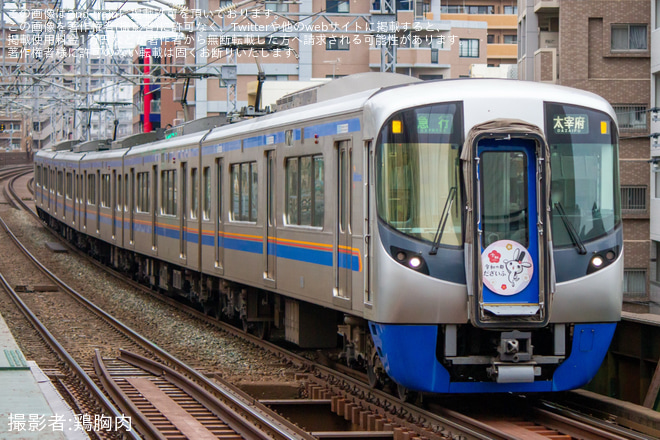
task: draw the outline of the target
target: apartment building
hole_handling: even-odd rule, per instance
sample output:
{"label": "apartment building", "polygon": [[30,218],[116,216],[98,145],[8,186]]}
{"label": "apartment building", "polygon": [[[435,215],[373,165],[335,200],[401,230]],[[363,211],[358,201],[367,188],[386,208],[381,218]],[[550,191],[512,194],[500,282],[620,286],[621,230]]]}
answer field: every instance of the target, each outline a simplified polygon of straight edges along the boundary
{"label": "apartment building", "polygon": [[[651,192],[649,188],[650,177],[649,156],[649,118],[651,83],[649,76],[651,65],[651,2],[640,0],[607,1],[603,0],[520,0],[518,8],[518,74],[521,79],[560,84],[593,92],[607,99],[616,111],[619,124],[620,150],[621,201],[623,217],[625,256],[624,291],[626,300],[648,300],[650,290],[649,277],[651,270],[651,243],[649,239]],[[660,241],[660,224],[656,234],[654,240]],[[653,256],[657,253],[655,242]]]}
{"label": "apartment building", "polygon": [[650,300],[656,305],[660,304],[660,16],[660,1],[651,1],[651,35],[650,48],[651,52],[650,65],[651,69],[650,118],[650,152],[651,158],[650,177],[650,230],[651,250],[650,281]]}
{"label": "apartment building", "polygon": [[[391,71],[425,79],[468,77],[472,64],[487,64],[493,66],[516,62],[516,4],[508,0],[468,0],[446,4],[437,0],[400,0],[363,2],[354,0],[304,0],[297,2],[265,0],[265,9],[250,9],[215,19],[215,25],[204,19],[195,21],[194,14],[178,17],[185,36],[183,40],[161,44],[160,51],[163,73],[158,79],[160,90],[160,113],[152,114],[161,128],[176,122],[236,111],[248,104],[248,94],[261,69],[267,81],[306,81],[338,77],[369,71]],[[233,3],[225,0],[189,0],[186,6],[192,10],[213,11]],[[141,108],[142,100],[138,86],[133,91],[136,108]],[[136,111],[133,118],[134,131],[141,126],[140,114]]]}

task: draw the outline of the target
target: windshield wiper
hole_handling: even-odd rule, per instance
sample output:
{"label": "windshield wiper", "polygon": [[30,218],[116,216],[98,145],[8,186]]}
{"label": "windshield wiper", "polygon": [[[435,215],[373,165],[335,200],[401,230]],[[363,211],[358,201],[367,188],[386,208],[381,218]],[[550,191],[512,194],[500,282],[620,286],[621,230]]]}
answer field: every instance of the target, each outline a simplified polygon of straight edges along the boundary
{"label": "windshield wiper", "polygon": [[452,205],[457,193],[457,188],[455,187],[451,187],[446,201],[443,210],[438,226],[436,233],[434,237],[433,245],[429,253],[431,255],[436,255],[438,251],[440,242],[443,234],[445,226],[450,214]]}
{"label": "windshield wiper", "polygon": [[571,239],[579,254],[583,255],[587,253],[587,250],[574,227],[567,217],[561,202],[558,202],[554,204],[555,209],[559,215],[562,220]]}

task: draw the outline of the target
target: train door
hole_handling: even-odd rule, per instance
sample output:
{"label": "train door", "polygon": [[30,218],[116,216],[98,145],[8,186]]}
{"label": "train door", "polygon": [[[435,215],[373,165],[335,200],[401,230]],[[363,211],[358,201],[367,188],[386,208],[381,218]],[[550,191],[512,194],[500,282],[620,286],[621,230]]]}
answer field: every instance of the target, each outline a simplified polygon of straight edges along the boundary
{"label": "train door", "polygon": [[539,197],[544,198],[545,192],[539,182],[545,182],[545,174],[537,155],[537,142],[533,140],[509,137],[504,139],[483,139],[477,143],[477,202],[478,206],[477,227],[481,237],[478,249],[481,255],[481,289],[479,301],[480,316],[485,321],[497,322],[526,319],[532,322],[542,321],[546,315],[542,282],[546,277],[541,274],[545,265],[540,259],[546,246],[541,242],[545,236],[539,229],[541,224],[539,212]]}
{"label": "train door", "polygon": [[215,268],[219,270],[219,274],[223,274],[224,266],[224,228],[223,217],[224,213],[223,206],[223,158],[217,158],[215,161],[215,180],[216,197],[215,201],[216,211],[214,250],[215,254]]}
{"label": "train door", "polygon": [[351,180],[352,160],[352,150],[350,141],[338,141],[337,145],[337,206],[335,223],[336,227],[334,249],[334,258],[335,280],[334,297],[347,301],[346,305],[350,308],[352,272],[351,207],[351,195],[352,184]]}
{"label": "train door", "polygon": [[127,200],[129,208],[129,244],[134,246],[135,238],[135,226],[136,196],[136,182],[135,169],[131,167],[130,172],[130,188],[127,187]]}
{"label": "train door", "polygon": [[83,201],[82,199],[83,207],[82,217],[83,221],[83,230],[87,230],[87,221],[88,203],[89,199],[88,198],[88,184],[89,186],[88,178],[88,174],[85,170],[83,181]]}
{"label": "train door", "polygon": [[[117,217],[116,213],[117,207],[118,190],[117,181],[117,175],[116,170],[112,170],[112,179],[110,189],[111,187],[112,194],[110,202],[111,212],[111,227],[112,239],[116,241],[117,233],[116,225]],[[121,180],[121,175],[118,179]]]}
{"label": "train door", "polygon": [[187,206],[188,196],[187,191],[188,189],[187,163],[182,161],[181,166],[181,193],[180,228],[179,232],[180,244],[180,259],[186,259],[187,251],[186,223],[188,215],[187,212]]}
{"label": "train door", "polygon": [[266,286],[276,287],[276,226],[276,195],[276,173],[275,150],[266,151],[266,217],[265,226],[266,232],[264,236],[264,249],[265,263],[264,278]]}
{"label": "train door", "polygon": [[371,238],[372,234],[370,218],[371,218],[371,196],[370,191],[373,186],[372,181],[373,159],[373,152],[371,149],[371,142],[366,142],[364,150],[364,169],[363,173],[364,177],[363,194],[364,205],[363,209],[364,215],[364,224],[363,228],[364,234],[364,250],[363,265],[364,271],[363,275],[364,295],[363,299],[365,304],[372,304],[371,291],[371,266],[372,242]]}
{"label": "train door", "polygon": [[77,217],[76,219],[77,211],[77,205],[78,201],[77,194],[77,179],[78,177],[76,172],[72,171],[71,185],[72,185],[71,191],[72,203],[72,224],[75,225],[77,224]]}
{"label": "train door", "polygon": [[152,195],[153,193],[152,202],[151,216],[152,236],[152,250],[155,251],[157,250],[157,219],[158,197],[158,191],[157,193],[158,185],[158,168],[155,164],[152,169]]}
{"label": "train door", "polygon": [[96,203],[96,234],[100,233],[101,214],[100,211],[101,204],[100,189],[102,187],[101,182],[101,177],[100,170],[96,172],[95,186],[94,190],[95,194],[94,195]]}

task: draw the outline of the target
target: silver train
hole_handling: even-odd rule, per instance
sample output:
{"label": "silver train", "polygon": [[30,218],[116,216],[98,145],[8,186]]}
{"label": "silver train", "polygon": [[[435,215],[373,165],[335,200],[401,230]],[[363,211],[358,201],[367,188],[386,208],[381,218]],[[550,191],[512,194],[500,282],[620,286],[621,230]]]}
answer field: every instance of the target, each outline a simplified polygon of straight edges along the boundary
{"label": "silver train", "polygon": [[381,87],[376,79],[367,90],[200,132],[133,145],[127,142],[82,144],[35,154],[36,202],[41,217],[70,240],[107,263],[168,294],[185,298],[217,316],[241,321],[245,328],[265,336],[274,331],[301,347],[336,347],[347,364],[365,368],[374,387],[391,380],[405,396],[410,390],[443,393],[553,391],[580,387],[594,376],[605,355],[622,311],[623,248],[618,169],[618,135],[614,111],[604,99],[583,91],[538,83],[484,79],[410,83]]}

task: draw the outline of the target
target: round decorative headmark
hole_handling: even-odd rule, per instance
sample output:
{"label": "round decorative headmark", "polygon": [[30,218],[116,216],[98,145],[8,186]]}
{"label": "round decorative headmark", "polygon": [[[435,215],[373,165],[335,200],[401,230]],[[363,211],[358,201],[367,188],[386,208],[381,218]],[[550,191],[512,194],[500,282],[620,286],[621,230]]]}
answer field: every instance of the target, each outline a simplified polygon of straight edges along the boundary
{"label": "round decorative headmark", "polygon": [[524,246],[517,242],[512,240],[499,240],[489,245],[482,253],[482,274],[483,284],[494,293],[505,296],[512,296],[524,290],[531,281],[534,270],[533,261],[528,251]]}

